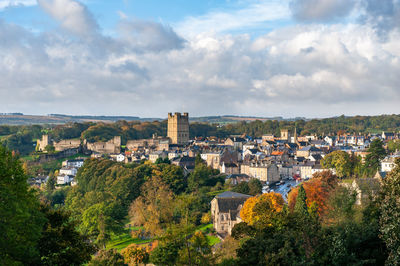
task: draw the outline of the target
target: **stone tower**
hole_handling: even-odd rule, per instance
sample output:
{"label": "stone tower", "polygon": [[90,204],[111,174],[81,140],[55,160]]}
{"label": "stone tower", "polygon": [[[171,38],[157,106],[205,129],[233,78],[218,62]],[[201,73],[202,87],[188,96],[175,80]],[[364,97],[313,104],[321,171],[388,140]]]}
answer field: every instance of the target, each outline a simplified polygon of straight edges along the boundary
{"label": "stone tower", "polygon": [[297,130],[296,125],[294,129],[294,134],[292,143],[297,143]]}
{"label": "stone tower", "polygon": [[189,117],[188,113],[183,113],[183,115],[180,113],[176,113],[173,115],[172,113],[168,113],[168,128],[167,135],[169,139],[170,137],[171,143],[172,144],[177,144],[181,145],[183,144],[187,144],[189,140]]}
{"label": "stone tower", "polygon": [[281,140],[283,140],[290,141],[291,139],[290,133],[288,129],[281,129]]}
{"label": "stone tower", "polygon": [[37,141],[37,145],[36,147],[37,151],[45,151],[45,148],[50,144],[49,141],[49,137],[46,133],[45,135],[42,135],[42,139],[40,140],[39,138]]}

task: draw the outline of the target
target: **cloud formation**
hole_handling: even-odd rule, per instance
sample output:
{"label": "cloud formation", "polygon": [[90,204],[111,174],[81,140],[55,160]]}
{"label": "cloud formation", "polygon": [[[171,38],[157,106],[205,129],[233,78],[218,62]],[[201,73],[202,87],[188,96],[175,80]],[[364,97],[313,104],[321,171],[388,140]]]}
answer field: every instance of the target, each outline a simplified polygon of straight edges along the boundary
{"label": "cloud formation", "polygon": [[351,12],[357,1],[355,0],[292,0],[290,4],[290,8],[294,17],[299,20],[304,21],[328,21],[333,20],[339,18],[346,17]]}
{"label": "cloud formation", "polygon": [[94,34],[98,31],[99,27],[92,15],[88,10],[86,6],[77,1],[71,0],[37,0],[39,5],[56,20],[60,23],[61,27],[65,29],[74,34],[84,37]]}
{"label": "cloud formation", "polygon": [[30,6],[38,4],[36,0],[1,0],[0,3],[0,10],[1,10],[8,7],[23,6]]}
{"label": "cloud formation", "polygon": [[362,3],[365,10],[365,14],[361,18],[362,22],[371,24],[375,29],[377,29],[379,34],[385,38],[390,31],[394,29],[399,29],[400,25],[400,0],[364,0]]}
{"label": "cloud formation", "polygon": [[243,7],[232,10],[215,10],[201,16],[190,16],[181,22],[175,25],[178,32],[181,34],[192,36],[200,33],[209,32],[223,32],[225,33],[231,31],[242,30],[251,27],[260,27],[266,22],[271,22],[280,19],[288,19],[290,16],[290,12],[288,6],[288,0],[272,0],[268,1],[262,0],[260,1],[238,1],[240,2],[244,2],[248,4]]}
{"label": "cloud formation", "polygon": [[[102,35],[93,17],[82,4],[66,9],[65,13],[53,10],[49,11],[64,27],[78,36],[95,34],[96,38],[76,38],[62,32],[45,32],[37,34],[18,26],[0,20],[0,112],[20,111],[27,113],[115,114],[165,117],[166,112],[177,111],[188,111],[193,115],[239,114],[272,116],[281,115],[288,117],[301,116],[316,117],[349,114],[397,113],[400,99],[400,75],[400,35],[398,31],[388,31],[388,38],[383,42],[372,24],[309,24],[290,26],[275,30],[254,40],[247,35],[233,35],[205,32],[190,36],[181,36],[170,27],[159,23],[125,19],[121,22],[119,34],[111,37]],[[52,1],[52,6],[57,7],[56,1]],[[84,28],[82,32],[73,29]]]}

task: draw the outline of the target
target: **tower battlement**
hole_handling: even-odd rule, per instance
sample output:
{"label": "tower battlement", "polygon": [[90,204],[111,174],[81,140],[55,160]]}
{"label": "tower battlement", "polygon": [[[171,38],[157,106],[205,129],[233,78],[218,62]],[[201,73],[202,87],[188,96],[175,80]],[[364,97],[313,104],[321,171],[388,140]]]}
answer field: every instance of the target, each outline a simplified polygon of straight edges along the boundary
{"label": "tower battlement", "polygon": [[181,144],[179,145],[186,144],[189,140],[189,115],[188,113],[184,113],[182,114],[178,112],[173,113],[175,114],[169,113],[168,114],[168,130],[167,135],[170,139],[171,140],[171,144]]}

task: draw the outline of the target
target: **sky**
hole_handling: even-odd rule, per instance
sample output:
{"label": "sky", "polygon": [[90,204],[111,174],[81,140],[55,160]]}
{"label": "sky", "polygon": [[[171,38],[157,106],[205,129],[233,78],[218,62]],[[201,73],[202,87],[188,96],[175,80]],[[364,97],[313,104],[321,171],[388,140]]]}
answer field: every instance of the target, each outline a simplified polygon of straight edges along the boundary
{"label": "sky", "polygon": [[400,0],[203,0],[199,1],[171,0],[0,0],[0,113],[19,112],[27,114],[124,115],[146,117],[166,117],[168,112],[189,112],[190,116],[225,115],[303,117],[330,117],[340,115],[372,115],[400,113]]}

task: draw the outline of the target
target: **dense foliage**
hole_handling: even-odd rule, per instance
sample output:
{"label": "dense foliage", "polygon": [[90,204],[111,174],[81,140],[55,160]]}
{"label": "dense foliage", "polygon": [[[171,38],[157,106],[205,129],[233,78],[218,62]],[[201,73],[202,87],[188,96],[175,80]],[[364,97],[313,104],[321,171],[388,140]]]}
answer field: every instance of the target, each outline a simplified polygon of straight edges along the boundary
{"label": "dense foliage", "polygon": [[0,265],[80,265],[90,260],[91,256],[95,250],[86,237],[76,231],[76,224],[70,220],[70,216],[62,210],[54,210],[44,204],[40,204],[36,193],[28,188],[27,177],[24,172],[22,165],[18,157],[0,146],[0,261]]}

